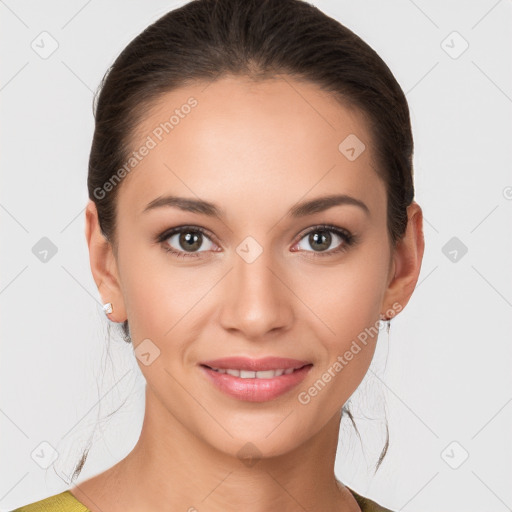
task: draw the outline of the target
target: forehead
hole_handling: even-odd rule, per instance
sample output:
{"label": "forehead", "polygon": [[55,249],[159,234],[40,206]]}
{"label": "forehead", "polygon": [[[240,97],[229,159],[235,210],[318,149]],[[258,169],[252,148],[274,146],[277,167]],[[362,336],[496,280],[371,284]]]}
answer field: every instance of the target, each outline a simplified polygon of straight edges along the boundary
{"label": "forehead", "polygon": [[129,203],[131,211],[140,213],[146,205],[160,195],[171,193],[188,197],[198,197],[228,204],[235,197],[254,212],[275,204],[294,203],[306,195],[314,196],[335,192],[351,194],[371,202],[382,202],[383,186],[374,169],[372,145],[363,115],[357,110],[343,106],[331,95],[313,84],[283,77],[257,82],[238,77],[227,77],[211,83],[197,83],[161,95],[146,113],[132,138],[131,147],[139,156],[123,182],[118,200],[120,208]]}

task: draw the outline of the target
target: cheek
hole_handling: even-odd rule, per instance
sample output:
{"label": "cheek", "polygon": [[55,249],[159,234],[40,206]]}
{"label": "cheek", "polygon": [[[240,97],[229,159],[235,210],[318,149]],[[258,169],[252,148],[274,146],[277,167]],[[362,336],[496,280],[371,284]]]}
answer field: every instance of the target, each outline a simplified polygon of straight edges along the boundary
{"label": "cheek", "polygon": [[175,318],[179,313],[180,297],[181,283],[175,281],[181,275],[177,273],[171,277],[165,267],[165,253],[160,247],[143,246],[143,242],[134,238],[130,242],[130,235],[124,233],[123,246],[119,246],[119,266],[125,304],[131,332],[135,345],[142,339],[163,339],[163,334],[171,328],[176,322]]}
{"label": "cheek", "polygon": [[[366,374],[373,358],[380,329],[379,315],[383,309],[382,300],[386,289],[388,260],[382,244],[375,237],[375,242],[366,244],[345,259],[339,265],[321,268],[313,268],[303,275],[300,296],[308,297],[308,305],[315,315],[308,316],[317,327],[314,332],[320,341],[324,355],[316,377],[325,383],[330,392],[325,393],[313,406],[320,415],[323,406],[331,415],[348,400]],[[315,387],[312,391],[313,395],[317,392]]]}
{"label": "cheek", "polygon": [[382,246],[370,245],[347,257],[337,265],[325,266],[316,265],[302,266],[292,286],[294,290],[301,290],[298,294],[305,301],[321,331],[321,337],[333,348],[341,350],[367,328],[375,325],[383,306],[382,301],[386,287],[388,260],[382,255]]}
{"label": "cheek", "polygon": [[[162,248],[150,245],[129,251],[126,243],[120,264],[121,278],[123,285],[123,293],[132,336],[136,346],[140,340],[147,338],[153,340],[162,351],[172,343],[174,353],[179,351],[179,342],[189,336],[193,325],[191,325],[204,304],[203,300],[220,276],[210,268],[179,265]],[[133,246],[141,245],[140,241],[135,244],[134,240]]]}
{"label": "cheek", "polygon": [[382,256],[382,249],[367,248],[352,260],[348,259],[337,267],[321,270],[315,269],[302,280],[302,293],[307,293],[308,305],[315,315],[308,315],[310,325],[315,325],[314,333],[319,341],[319,352],[323,350],[323,356],[314,378],[308,387],[300,388],[302,393],[297,397],[300,404],[304,405],[304,413],[318,418],[329,417],[341,408],[358,387],[367,372],[372,360],[381,326],[379,320],[387,274],[387,261]]}

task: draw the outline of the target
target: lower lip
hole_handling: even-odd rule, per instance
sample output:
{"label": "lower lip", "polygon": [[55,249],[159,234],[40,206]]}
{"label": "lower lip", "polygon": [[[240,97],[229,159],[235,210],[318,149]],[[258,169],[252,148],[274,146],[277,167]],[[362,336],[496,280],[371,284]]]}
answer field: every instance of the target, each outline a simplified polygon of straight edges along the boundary
{"label": "lower lip", "polygon": [[263,402],[272,400],[291,390],[304,380],[312,366],[311,364],[303,367],[289,374],[285,374],[268,379],[246,378],[235,377],[226,373],[220,373],[205,366],[200,366],[201,369],[219,390],[230,396],[241,400],[253,402]]}

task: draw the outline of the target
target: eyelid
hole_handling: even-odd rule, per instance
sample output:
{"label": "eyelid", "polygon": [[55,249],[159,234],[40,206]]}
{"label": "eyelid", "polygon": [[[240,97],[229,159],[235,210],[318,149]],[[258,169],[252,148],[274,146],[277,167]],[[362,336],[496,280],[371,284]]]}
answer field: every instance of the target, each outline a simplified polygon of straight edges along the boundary
{"label": "eyelid", "polygon": [[215,238],[208,230],[199,226],[191,225],[181,225],[166,230],[156,237],[156,242],[160,243],[165,241],[172,236],[180,232],[188,230],[192,231],[199,232],[208,238],[213,242]]}
{"label": "eyelid", "polygon": [[340,233],[344,235],[347,239],[351,239],[356,237],[351,232],[344,228],[333,225],[327,224],[318,224],[307,228],[298,235],[297,241],[303,240],[301,239],[312,232],[323,230],[328,231],[332,231],[336,233]]}

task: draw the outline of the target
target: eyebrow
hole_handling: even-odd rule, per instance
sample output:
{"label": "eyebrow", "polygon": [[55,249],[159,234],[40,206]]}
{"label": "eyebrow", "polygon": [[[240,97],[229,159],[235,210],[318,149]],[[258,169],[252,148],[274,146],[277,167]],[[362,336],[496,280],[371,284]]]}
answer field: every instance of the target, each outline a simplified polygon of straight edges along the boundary
{"label": "eyebrow", "polygon": [[[213,217],[222,218],[225,216],[224,211],[213,203],[198,199],[187,198],[170,195],[166,195],[157,198],[149,203],[142,212],[144,213],[158,208],[167,207],[175,207],[185,211],[201,214]],[[287,215],[296,218],[302,217],[327,210],[332,207],[340,205],[350,205],[360,207],[366,214],[370,213],[368,206],[363,201],[345,194],[325,196],[297,204],[291,208]]]}

